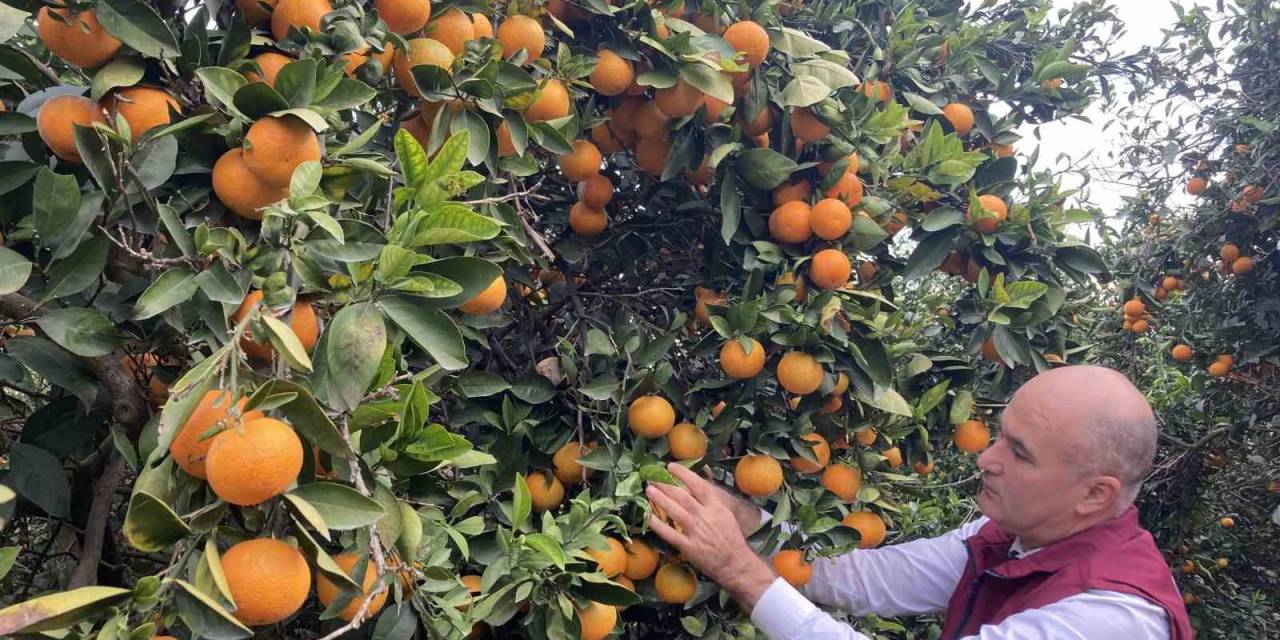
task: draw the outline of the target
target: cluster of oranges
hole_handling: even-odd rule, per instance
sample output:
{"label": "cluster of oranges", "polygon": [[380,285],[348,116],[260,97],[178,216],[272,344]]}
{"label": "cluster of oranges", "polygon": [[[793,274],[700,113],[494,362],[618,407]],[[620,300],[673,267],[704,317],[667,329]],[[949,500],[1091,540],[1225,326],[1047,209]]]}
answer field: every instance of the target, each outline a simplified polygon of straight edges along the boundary
{"label": "cluster of oranges", "polygon": [[1224,274],[1244,275],[1252,271],[1255,267],[1255,263],[1252,257],[1243,254],[1240,248],[1232,242],[1226,242],[1219,247],[1219,256],[1218,267],[1220,272]]}
{"label": "cluster of oranges", "polygon": [[[134,86],[115,89],[96,102],[84,96],[68,94],[57,95],[44,102],[37,114],[37,131],[45,145],[59,158],[67,163],[78,164],[84,162],[75,141],[76,126],[92,128],[96,125],[107,127],[122,119],[127,124],[130,141],[137,142],[146,131],[171,123],[172,112],[181,112],[180,106],[174,97],[163,89],[147,86]],[[45,6],[41,14],[49,10]]]}
{"label": "cluster of oranges", "polygon": [[1150,324],[1152,317],[1148,311],[1146,305],[1137,296],[1125,302],[1122,308],[1123,312],[1123,321],[1122,330],[1126,332],[1131,332],[1137,334],[1143,334],[1150,330]]}
{"label": "cluster of oranges", "polygon": [[1157,282],[1153,295],[1156,300],[1162,302],[1168,299],[1169,295],[1173,293],[1186,290],[1186,285],[1184,281],[1176,276],[1167,275]]}

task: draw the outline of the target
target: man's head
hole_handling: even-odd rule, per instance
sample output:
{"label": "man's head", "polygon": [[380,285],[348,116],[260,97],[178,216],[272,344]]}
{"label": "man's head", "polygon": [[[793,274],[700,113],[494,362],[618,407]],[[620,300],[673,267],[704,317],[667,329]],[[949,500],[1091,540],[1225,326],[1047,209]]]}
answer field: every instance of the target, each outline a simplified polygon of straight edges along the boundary
{"label": "man's head", "polygon": [[1050,370],[1031,379],[1017,391],[1002,414],[1000,438],[977,459],[985,478],[977,500],[984,513],[1008,532],[1021,536],[1029,546],[1042,546],[1121,514],[1133,501],[1155,455],[1157,434],[1154,416],[1142,393],[1123,375],[1111,369],[1089,366],[1073,366]]}

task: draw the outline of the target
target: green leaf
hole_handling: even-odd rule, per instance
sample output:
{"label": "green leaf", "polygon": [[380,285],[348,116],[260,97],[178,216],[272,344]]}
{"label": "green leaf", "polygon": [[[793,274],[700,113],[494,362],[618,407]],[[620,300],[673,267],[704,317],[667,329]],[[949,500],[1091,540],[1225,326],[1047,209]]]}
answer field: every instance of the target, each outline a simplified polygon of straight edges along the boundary
{"label": "green leaf", "polygon": [[0,161],[0,195],[4,195],[24,185],[44,167],[35,163],[24,161]]}
{"label": "green leaf", "polygon": [[830,50],[829,46],[798,29],[787,27],[768,30],[771,48],[775,49],[793,58],[806,58]]}
{"label": "green leaf", "polygon": [[434,206],[418,225],[411,246],[415,247],[465,243],[489,240],[497,236],[501,229],[501,225],[497,221],[475,212],[469,206],[453,203]]}
{"label": "green leaf", "polygon": [[171,268],[165,272],[141,294],[133,310],[131,317],[135,320],[141,320],[153,317],[176,305],[186,301],[192,297],[199,286],[192,271],[186,268]]}
{"label": "green leaf", "polygon": [[94,309],[69,307],[50,310],[36,320],[36,324],[55,342],[76,355],[90,357],[108,355],[118,346],[120,339],[115,326],[110,320]]}
{"label": "green leaf", "polygon": [[33,265],[22,255],[6,247],[0,247],[0,295],[5,295],[17,292],[25,285],[29,278]]}
{"label": "green leaf", "polygon": [[914,110],[927,115],[942,115],[944,111],[931,101],[915,93],[904,91],[900,94],[906,98],[907,102]]}
{"label": "green leaf", "polygon": [[232,273],[222,260],[214,263],[208,268],[196,274],[195,279],[197,284],[206,297],[215,302],[231,304],[240,304],[246,296],[253,274],[249,271],[239,271]]}
{"label": "green leaf", "polygon": [[459,376],[456,382],[459,389],[466,398],[475,398],[492,396],[510,389],[511,385],[501,377],[485,371],[470,371]]}
{"label": "green leaf", "polygon": [[51,453],[42,448],[21,442],[14,442],[9,450],[9,469],[4,481],[20,496],[25,498],[51,516],[61,518],[68,518],[71,504],[71,488],[60,460]]}
{"label": "green leaf", "polygon": [[246,117],[235,106],[235,94],[249,82],[241,73],[225,67],[206,67],[197,70],[196,74],[204,86],[205,94],[213,99],[214,104],[223,106],[234,114]]}
{"label": "green leaf", "polygon": [[1104,274],[1109,271],[1107,265],[1099,254],[1090,247],[1082,245],[1058,247],[1054,254],[1054,259],[1061,264],[1081,272],[1089,274]]}
{"label": "green leaf", "polygon": [[543,555],[558,568],[562,570],[565,570],[566,558],[562,546],[556,539],[549,535],[544,533],[532,533],[524,536],[522,542],[529,548]]}
{"label": "green leaf", "polygon": [[326,366],[334,375],[329,376],[330,402],[338,411],[350,411],[358,405],[376,374],[386,345],[386,330],[382,315],[372,303],[359,303],[342,308],[333,318],[326,330],[327,336]]}
{"label": "green leaf", "polygon": [[728,75],[701,63],[683,64],[679,70],[680,77],[703,93],[726,103],[732,104],[735,100],[733,87]]}
{"label": "green leaf", "polygon": [[81,198],[78,182],[75,176],[56,174],[44,167],[37,175],[32,200],[32,213],[35,229],[40,238],[54,237],[75,218],[80,208]]}
{"label": "green leaf", "polygon": [[933,233],[925,236],[919,243],[908,259],[903,275],[904,279],[911,280],[919,277],[935,269],[942,264],[952,249],[955,230]]}
{"label": "green leaf", "polygon": [[[513,484],[512,528],[518,530],[527,520],[532,508],[532,500],[525,477],[523,473],[517,472]],[[534,472],[537,473],[546,473],[544,472]]]}
{"label": "green leaf", "polygon": [[834,90],[819,78],[811,76],[798,76],[789,81],[781,94],[781,104],[785,107],[810,107],[820,102],[833,94]]}
{"label": "green leaf", "polygon": [[[36,119],[25,114],[8,111],[0,112],[0,136],[16,135],[33,132],[37,130],[37,124]],[[5,7],[5,5],[0,5],[0,7]]]}
{"label": "green leaf", "polygon": [[327,541],[330,540],[330,531],[327,523],[317,509],[308,502],[297,496],[291,493],[285,493],[282,497],[288,506],[309,525]]}
{"label": "green leaf", "polygon": [[967,420],[971,417],[974,404],[972,392],[966,389],[958,392],[952,402],[949,413],[949,420],[950,424],[957,425]]}
{"label": "green leaf", "polygon": [[304,58],[287,64],[281,68],[276,79],[273,87],[288,104],[291,108],[303,108],[310,105],[316,90],[316,78],[317,66],[315,60]]}
{"label": "green leaf", "polygon": [[0,5],[0,42],[6,42],[20,31],[26,23],[26,20],[29,16],[28,12],[13,6],[4,5]]}
{"label": "green leaf", "polygon": [[105,267],[109,249],[109,242],[105,236],[97,235],[81,243],[71,255],[63,259],[55,261],[49,272],[50,284],[43,299],[49,300],[78,293],[97,282]]}
{"label": "green leaf", "polygon": [[268,332],[269,339],[277,353],[282,353],[291,368],[304,372],[312,372],[312,366],[310,357],[298,338],[289,325],[278,319],[268,315],[263,315],[262,320]]}
{"label": "green leaf", "polygon": [[15,546],[0,548],[0,581],[8,574],[16,560],[18,553],[21,551],[21,547]]}
{"label": "green leaf", "polygon": [[940,207],[930,212],[921,223],[921,228],[929,232],[934,232],[963,223],[963,213],[955,208],[947,207]]}
{"label": "green leaf", "polygon": [[784,182],[797,168],[796,163],[788,157],[776,151],[766,148],[754,148],[742,151],[739,155],[737,163],[738,173],[750,187],[761,190],[772,190]]}
{"label": "green leaf", "polygon": [[[289,188],[289,198],[298,199],[314,194],[320,185],[322,174],[322,168],[319,162],[314,160],[304,162],[297,166],[291,176]],[[337,233],[332,232],[329,226],[320,225],[340,242],[344,239],[341,230],[337,222],[322,212],[308,212],[309,214],[322,213],[332,222],[332,227],[337,227]]]}
{"label": "green leaf", "polygon": [[720,234],[725,245],[729,245],[741,222],[741,196],[738,191],[737,186],[736,174],[731,172],[721,180],[720,189],[720,209],[722,217],[720,229]]}
{"label": "green leaf", "polygon": [[126,55],[117,55],[94,74],[89,95],[90,99],[97,101],[107,94],[111,89],[119,87],[128,87],[137,84],[143,79],[146,69],[145,63],[136,56]]}
{"label": "green leaf", "polygon": [[79,622],[95,616],[127,600],[132,594],[132,590],[113,587],[91,586],[60,592],[55,592],[0,609],[0,635],[32,634],[38,632],[65,629]]}
{"label": "green leaf", "polygon": [[98,19],[106,31],[131,48],[147,57],[158,58],[180,56],[180,51],[176,37],[160,14],[148,3],[141,0],[99,0],[94,7]]}
{"label": "green leaf", "polygon": [[272,395],[293,394],[295,398],[280,407],[280,411],[285,415],[291,425],[303,435],[307,441],[333,456],[345,460],[351,458],[354,454],[334,422],[329,417],[308,390],[296,383],[275,379],[267,382],[257,391]]}
{"label": "green leaf", "polygon": [[452,194],[439,184],[442,179],[461,170],[465,163],[470,146],[470,133],[465,129],[454,133],[445,141],[424,173],[422,183],[415,195],[415,200],[419,205],[426,206],[446,199]]}
{"label": "green leaf", "polygon": [[394,138],[394,145],[398,162],[404,175],[406,185],[416,192],[422,189],[427,179],[427,173],[430,161],[425,151],[420,144],[407,130],[399,128]]}
{"label": "green leaf", "polygon": [[212,597],[186,581],[181,579],[173,579],[179,588],[176,592],[177,613],[192,633],[210,640],[236,640],[252,637],[252,631],[241,623]]}
{"label": "green leaf", "polygon": [[92,405],[98,394],[98,386],[93,376],[82,362],[47,339],[39,337],[14,337],[7,340],[6,344],[9,354],[54,385],[71,391],[86,408]]}
{"label": "green leaf", "polygon": [[865,394],[855,389],[855,395],[859,401],[886,412],[909,417],[913,415],[911,407],[903,397],[894,389],[885,389],[878,394],[872,395]]}
{"label": "green leaf", "polygon": [[433,423],[420,431],[415,437],[413,441],[405,447],[405,454],[420,462],[442,462],[450,460],[471,450],[472,444],[462,436],[448,432],[443,425]]}
{"label": "green leaf", "polygon": [[465,369],[468,364],[465,345],[461,333],[450,317],[442,310],[426,307],[411,299],[402,297],[383,297],[376,303],[386,313],[387,317],[401,329],[415,345],[433,358],[444,370],[453,371]]}
{"label": "green leaf", "polygon": [[296,488],[289,493],[309,503],[321,516],[331,529],[342,531],[352,530],[372,524],[386,515],[383,507],[375,500],[360,493],[347,485],[327,482],[316,482],[302,485]]}
{"label": "green leaf", "polygon": [[941,402],[945,396],[951,382],[951,378],[944,378],[942,381],[936,384],[925,392],[918,400],[914,415],[917,419],[922,419]]}
{"label": "green leaf", "polygon": [[146,553],[162,551],[192,533],[191,529],[185,523],[163,500],[142,490],[136,490],[130,500],[123,529],[126,538],[135,549]]}
{"label": "green leaf", "polygon": [[264,116],[288,110],[291,106],[285,98],[272,87],[260,81],[247,84],[239,88],[234,95],[234,106],[249,119],[256,120]]}
{"label": "green leaf", "polygon": [[312,105],[317,108],[334,110],[334,111],[358,107],[366,104],[377,95],[377,91],[363,82],[348,78],[341,78],[333,90],[323,98],[315,101]]}

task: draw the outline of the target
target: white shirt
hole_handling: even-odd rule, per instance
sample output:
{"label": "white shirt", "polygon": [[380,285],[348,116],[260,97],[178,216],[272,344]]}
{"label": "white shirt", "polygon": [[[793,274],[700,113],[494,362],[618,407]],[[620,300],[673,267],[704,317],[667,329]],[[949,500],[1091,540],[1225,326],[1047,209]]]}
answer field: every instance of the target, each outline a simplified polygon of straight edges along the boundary
{"label": "white shirt", "polygon": [[[771,640],[871,640],[850,626],[837,620],[817,607],[814,602],[844,610],[855,617],[874,613],[883,616],[943,612],[963,573],[968,555],[963,541],[974,534],[988,519],[982,518],[936,538],[918,540],[882,548],[856,551],[834,558],[815,559],[812,579],[799,591],[780,577],[769,586],[751,612],[752,622]],[[1040,608],[1026,610],[1007,617],[997,625],[983,625],[976,635],[966,636],[964,640],[1169,640],[1170,626],[1163,608],[1140,597],[1112,591],[1090,590]],[[1021,550],[1016,542],[1012,551]]]}

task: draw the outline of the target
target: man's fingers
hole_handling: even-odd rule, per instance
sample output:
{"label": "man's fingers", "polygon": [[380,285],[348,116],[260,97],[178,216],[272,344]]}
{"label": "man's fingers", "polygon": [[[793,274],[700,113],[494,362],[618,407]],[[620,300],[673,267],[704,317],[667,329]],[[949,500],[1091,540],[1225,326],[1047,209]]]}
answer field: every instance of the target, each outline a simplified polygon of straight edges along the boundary
{"label": "man's fingers", "polygon": [[699,501],[684,488],[668,485],[655,483],[649,486],[653,489],[659,492],[678,503],[687,511],[692,513],[700,509],[701,505]]}
{"label": "man's fingers", "polygon": [[687,526],[689,523],[693,522],[693,518],[689,510],[679,502],[676,501],[657,485],[650,485],[646,491],[646,495],[652,503],[667,513],[667,514],[675,523]]}
{"label": "man's fingers", "polygon": [[649,527],[652,532],[656,534],[663,540],[674,547],[678,550],[685,549],[688,542],[687,537],[681,532],[677,530],[663,521],[655,515],[651,515],[649,521]]}
{"label": "man's fingers", "polygon": [[677,463],[669,463],[668,468],[669,472],[686,485],[690,493],[702,504],[711,504],[713,500],[719,502],[720,498],[716,495],[717,487],[708,480],[701,477],[689,469]]}

